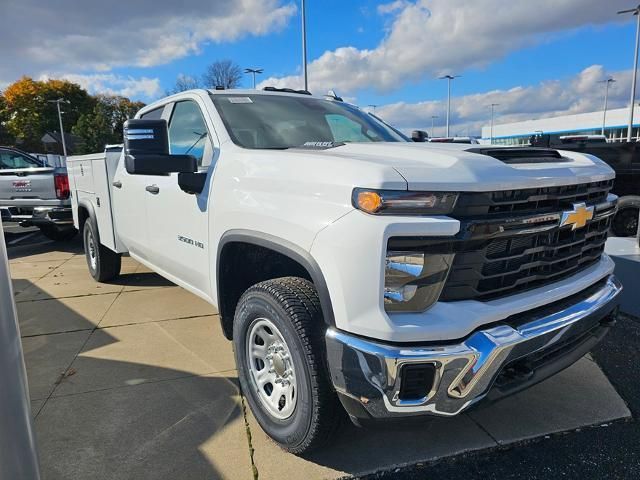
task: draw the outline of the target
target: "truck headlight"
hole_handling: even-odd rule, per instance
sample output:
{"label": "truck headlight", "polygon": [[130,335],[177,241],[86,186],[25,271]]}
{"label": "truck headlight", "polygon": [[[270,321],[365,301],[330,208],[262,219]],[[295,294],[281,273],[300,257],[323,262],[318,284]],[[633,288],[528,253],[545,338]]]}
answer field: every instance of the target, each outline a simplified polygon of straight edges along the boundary
{"label": "truck headlight", "polygon": [[393,190],[374,190],[357,188],[353,190],[352,201],[354,207],[369,214],[380,215],[445,215],[453,212],[458,195],[450,192],[424,192]]}
{"label": "truck headlight", "polygon": [[388,251],[386,256],[385,273],[384,298],[385,310],[391,312],[420,312],[425,310],[437,301],[447,277],[454,254],[427,254],[423,252],[409,251]]}

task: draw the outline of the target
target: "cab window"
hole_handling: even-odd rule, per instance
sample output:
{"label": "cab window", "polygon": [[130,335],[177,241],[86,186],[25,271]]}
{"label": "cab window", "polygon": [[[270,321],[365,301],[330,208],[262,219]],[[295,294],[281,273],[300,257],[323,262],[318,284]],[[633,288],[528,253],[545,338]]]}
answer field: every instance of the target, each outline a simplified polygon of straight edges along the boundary
{"label": "cab window", "polygon": [[5,150],[0,150],[0,169],[16,169],[35,168],[43,166],[38,160],[16,152]]}
{"label": "cab window", "polygon": [[175,104],[169,124],[169,145],[171,154],[190,154],[197,158],[199,167],[207,163],[203,160],[211,160],[212,145],[205,122],[199,107],[194,101],[182,101]]}

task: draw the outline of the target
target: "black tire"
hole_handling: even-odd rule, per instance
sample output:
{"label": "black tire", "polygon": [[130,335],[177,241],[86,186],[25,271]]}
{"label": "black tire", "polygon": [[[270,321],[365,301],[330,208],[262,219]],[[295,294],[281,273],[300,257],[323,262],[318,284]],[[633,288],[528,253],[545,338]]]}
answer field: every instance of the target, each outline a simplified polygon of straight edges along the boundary
{"label": "black tire", "polygon": [[55,225],[46,225],[38,227],[42,234],[49,239],[55,241],[59,242],[64,241],[68,241],[72,239],[76,236],[78,232],[75,228],[71,227],[59,227]]}
{"label": "black tire", "polygon": [[[326,330],[317,293],[312,283],[304,279],[296,277],[285,277],[262,282],[252,287],[243,294],[236,309],[233,332],[235,356],[242,390],[256,419],[265,432],[284,449],[295,454],[306,453],[325,444],[341,423],[344,413],[329,378],[325,358],[324,334]],[[296,378],[296,399],[295,408],[289,418],[283,419],[276,418],[264,406],[258,395],[258,388],[248,369],[247,337],[254,322],[264,318],[269,319],[279,330],[289,351]]]}
{"label": "black tire", "polygon": [[618,204],[618,211],[612,222],[612,234],[619,237],[631,237],[636,235],[638,230],[638,219],[640,212],[640,196],[624,196],[619,199]]}
{"label": "black tire", "polygon": [[83,232],[83,236],[85,255],[91,276],[98,282],[105,282],[114,279],[120,274],[121,266],[121,255],[103,246],[100,242],[97,226],[91,219],[87,219],[84,225]]}

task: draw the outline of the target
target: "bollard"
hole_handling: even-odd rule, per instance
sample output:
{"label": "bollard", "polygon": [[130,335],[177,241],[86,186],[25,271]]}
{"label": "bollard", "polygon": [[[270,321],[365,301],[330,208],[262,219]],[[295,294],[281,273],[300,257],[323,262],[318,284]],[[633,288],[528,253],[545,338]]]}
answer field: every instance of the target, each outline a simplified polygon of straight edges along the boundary
{"label": "bollard", "polygon": [[2,224],[0,223],[0,389],[0,480],[40,480],[38,460],[32,421],[26,373],[15,306]]}

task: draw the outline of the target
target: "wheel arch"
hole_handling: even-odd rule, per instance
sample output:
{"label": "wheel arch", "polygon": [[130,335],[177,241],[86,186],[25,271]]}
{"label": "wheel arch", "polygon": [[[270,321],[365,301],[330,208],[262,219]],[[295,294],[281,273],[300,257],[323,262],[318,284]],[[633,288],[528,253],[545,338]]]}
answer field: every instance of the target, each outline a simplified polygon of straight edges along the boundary
{"label": "wheel arch", "polygon": [[[218,244],[216,268],[216,287],[220,320],[225,338],[232,339],[233,319],[237,302],[242,292],[234,291],[233,286],[234,279],[225,279],[225,270],[229,265],[229,248],[237,245],[253,246],[266,252],[273,252],[279,258],[294,262],[288,266],[297,265],[303,270],[316,289],[320,300],[324,321],[331,326],[335,325],[332,303],[325,279],[319,266],[310,253],[288,240],[265,233],[247,230],[232,230],[225,233]],[[275,276],[271,275],[261,278],[258,272],[258,281],[244,282],[247,287],[264,280],[290,275],[290,272]]]}
{"label": "wheel arch", "polygon": [[79,201],[78,206],[78,227],[79,225],[78,232],[82,233],[84,225],[87,219],[92,218],[95,222],[96,218],[95,210],[92,203],[88,201]]}

